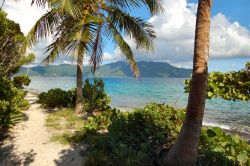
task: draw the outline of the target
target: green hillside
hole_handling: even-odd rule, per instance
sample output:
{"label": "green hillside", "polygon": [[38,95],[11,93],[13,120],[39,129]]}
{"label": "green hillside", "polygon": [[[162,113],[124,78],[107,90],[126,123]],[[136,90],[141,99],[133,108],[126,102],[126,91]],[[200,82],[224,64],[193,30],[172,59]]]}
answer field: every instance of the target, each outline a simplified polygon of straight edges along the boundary
{"label": "green hillside", "polygon": [[[141,74],[141,77],[170,77],[183,78],[190,77],[191,73],[191,69],[178,68],[170,65],[171,64],[160,62],[143,62],[143,61],[137,63]],[[59,77],[66,76],[76,76],[76,66],[74,65],[63,64],[59,65],[39,66],[37,66],[28,69],[24,67],[21,70],[18,74],[19,75],[28,73],[29,76],[55,76]],[[133,75],[130,69],[130,67],[127,63],[119,61],[119,62],[112,63],[108,64],[102,66],[96,71],[95,76],[102,77],[132,77]],[[92,77],[93,75],[89,66],[85,66],[83,70],[84,70],[84,76],[88,77]]]}

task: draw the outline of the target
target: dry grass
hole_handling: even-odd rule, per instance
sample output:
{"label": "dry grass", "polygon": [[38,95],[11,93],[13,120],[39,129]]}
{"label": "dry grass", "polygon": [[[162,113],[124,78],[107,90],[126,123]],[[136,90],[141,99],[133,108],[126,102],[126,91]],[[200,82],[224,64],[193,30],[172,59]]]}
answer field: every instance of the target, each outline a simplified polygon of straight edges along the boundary
{"label": "dry grass", "polygon": [[84,124],[84,120],[82,120],[82,118],[76,115],[73,109],[67,108],[68,109],[64,109],[53,112],[49,114],[48,115],[46,119],[46,127],[48,127],[52,133],[51,141],[54,141],[65,145],[66,144],[70,144],[78,142],[81,140],[81,135],[75,134],[77,133],[81,133],[80,131],[84,130],[83,129]]}

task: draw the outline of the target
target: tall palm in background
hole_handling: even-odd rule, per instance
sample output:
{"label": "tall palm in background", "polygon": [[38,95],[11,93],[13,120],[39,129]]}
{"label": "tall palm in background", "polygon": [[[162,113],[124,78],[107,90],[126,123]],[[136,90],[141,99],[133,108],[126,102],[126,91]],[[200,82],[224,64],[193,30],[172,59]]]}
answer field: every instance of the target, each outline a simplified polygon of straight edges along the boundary
{"label": "tall palm in background", "polygon": [[140,7],[145,6],[149,11],[151,15],[155,14],[162,10],[158,0],[32,0],[32,4],[45,7],[47,4],[49,10],[38,20],[28,34],[25,48],[30,48],[41,39],[47,38],[52,35],[53,41],[47,48],[48,55],[44,61],[44,63],[49,63],[54,62],[59,55],[68,55],[77,60],[77,93],[75,109],[76,113],[80,113],[82,109],[82,86],[83,60],[85,55],[90,56],[90,62],[93,72],[95,71],[102,61],[103,53],[103,38],[113,41],[119,49],[121,53],[125,56],[135,76],[139,76],[139,71],[132,50],[123,37],[127,36],[134,40],[137,45],[137,48],[143,48],[147,50],[152,50],[153,46],[152,41],[156,36],[151,24],[144,21],[143,19],[131,16],[128,12]]}
{"label": "tall palm in background", "polygon": [[175,166],[183,165],[187,166],[191,165],[195,165],[195,160],[197,155],[197,151],[201,130],[204,112],[205,106],[205,101],[207,92],[208,62],[209,53],[210,19],[210,13],[212,5],[212,0],[199,0],[198,6],[196,23],[195,40],[192,77],[191,88],[189,95],[189,97],[186,115],[180,134],[175,144],[171,149],[166,157],[166,162],[169,165],[177,165]]}

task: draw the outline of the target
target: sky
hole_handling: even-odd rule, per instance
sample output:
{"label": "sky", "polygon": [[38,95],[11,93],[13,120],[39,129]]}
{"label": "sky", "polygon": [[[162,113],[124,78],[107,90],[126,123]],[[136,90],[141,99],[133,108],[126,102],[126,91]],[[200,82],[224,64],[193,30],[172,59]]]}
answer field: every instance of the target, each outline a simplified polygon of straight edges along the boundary
{"label": "sky", "polygon": [[[130,46],[131,46],[137,61],[156,61],[167,62],[178,67],[182,67],[191,68],[193,55],[194,39],[196,13],[198,0],[162,0],[163,7],[165,8],[165,12],[151,17],[145,8],[137,9],[130,12],[131,15],[141,17],[154,25],[154,29],[157,33],[157,37],[154,42],[154,52],[148,53],[142,50],[137,50],[134,41],[126,37],[125,37]],[[250,0],[214,0],[213,3],[211,21],[210,46],[210,50],[209,71],[224,71],[237,70],[243,68],[245,63],[250,60]],[[12,0],[7,0],[3,8],[8,14],[8,18],[9,18],[19,23],[24,34],[28,33],[34,23],[46,10],[35,6],[31,7],[30,4],[30,0],[24,0],[17,3]],[[104,58],[104,64],[125,59],[110,41],[105,41]],[[44,53],[45,47],[49,44],[51,40],[47,40],[38,44],[33,50],[37,56],[35,64],[40,64],[41,60],[47,56]],[[67,63],[72,63],[67,58],[62,57],[54,64]],[[88,64],[88,58],[85,58],[85,64]],[[0,4],[4,1],[0,0]]]}

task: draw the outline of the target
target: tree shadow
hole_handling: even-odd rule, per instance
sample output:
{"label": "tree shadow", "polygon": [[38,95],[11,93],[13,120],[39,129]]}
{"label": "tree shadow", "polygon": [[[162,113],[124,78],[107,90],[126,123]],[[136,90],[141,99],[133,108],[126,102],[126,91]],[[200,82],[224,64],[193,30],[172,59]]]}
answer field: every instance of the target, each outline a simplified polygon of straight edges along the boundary
{"label": "tree shadow", "polygon": [[[0,146],[2,146],[5,139],[9,138],[10,139],[14,138],[13,137],[11,134],[11,130],[10,132],[11,127],[3,127],[5,128],[0,128]],[[29,118],[25,112],[21,112],[21,114],[17,117],[14,119],[14,126],[15,126],[19,123],[21,123],[29,120]]]}
{"label": "tree shadow", "polygon": [[25,152],[21,154],[18,154],[20,155],[15,154],[14,150],[15,148],[13,144],[7,144],[9,145],[1,146],[0,149],[0,165],[3,166],[20,166],[18,165],[29,166],[34,160],[34,158],[36,154],[32,148],[29,152]]}
{"label": "tree shadow", "polygon": [[[34,158],[36,154],[32,148],[29,152],[25,152],[21,154],[17,154],[14,152],[15,148],[15,146],[13,142],[14,138],[14,136],[12,132],[11,133],[11,128],[5,128],[0,131],[0,166],[17,166],[22,165],[27,166],[34,161]],[[29,118],[25,112],[22,112],[20,116],[15,119],[15,125],[29,120]],[[4,142],[6,141],[7,143]]]}
{"label": "tree shadow", "polygon": [[80,143],[82,144],[72,145],[70,149],[61,151],[60,154],[61,155],[59,159],[55,160],[54,161],[56,166],[81,166],[83,164],[84,160],[84,158],[87,148],[86,144]]}

